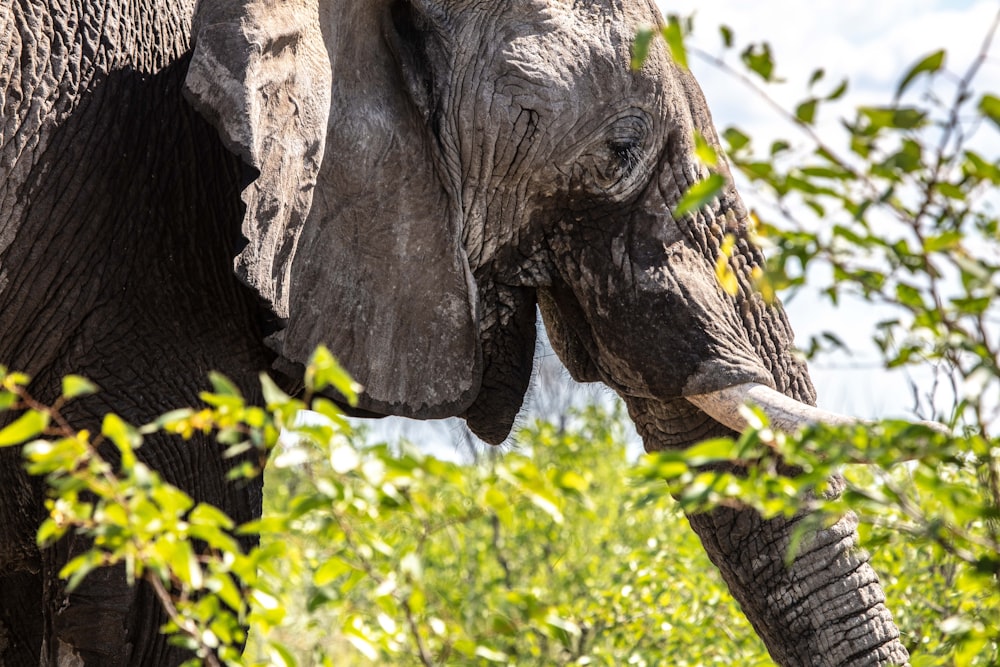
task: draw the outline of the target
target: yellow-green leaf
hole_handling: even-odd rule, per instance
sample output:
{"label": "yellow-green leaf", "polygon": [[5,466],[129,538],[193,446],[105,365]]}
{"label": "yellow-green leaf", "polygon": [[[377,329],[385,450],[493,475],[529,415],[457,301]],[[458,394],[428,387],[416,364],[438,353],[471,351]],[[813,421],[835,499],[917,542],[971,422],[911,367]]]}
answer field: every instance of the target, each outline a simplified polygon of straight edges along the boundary
{"label": "yellow-green leaf", "polygon": [[919,75],[923,73],[933,73],[938,71],[942,68],[945,57],[945,50],[938,50],[925,57],[913,66],[902,79],[896,93],[896,98],[900,97],[907,88],[915,79]]}
{"label": "yellow-green leaf", "polygon": [[262,393],[266,402],[269,407],[285,404],[291,400],[289,396],[279,388],[277,384],[265,373],[261,373],[259,377],[261,383]]}
{"label": "yellow-green leaf", "polygon": [[990,94],[985,94],[981,100],[978,107],[980,111],[997,125],[1000,126],[1000,98]]}
{"label": "yellow-green leaf", "polygon": [[225,530],[229,530],[233,528],[235,524],[231,517],[223,511],[213,505],[205,503],[199,503],[191,512],[188,518],[190,523],[198,525],[217,527]]}
{"label": "yellow-green leaf", "polygon": [[655,33],[653,29],[647,26],[639,28],[633,41],[632,49],[631,66],[632,70],[639,70],[642,66],[646,59]]}
{"label": "yellow-green leaf", "polygon": [[321,345],[314,352],[307,366],[305,374],[305,384],[308,391],[318,391],[331,386],[347,399],[351,405],[356,405],[358,393],[363,389],[360,384],[356,383],[349,374],[339,363],[329,349]]}
{"label": "yellow-green leaf", "polygon": [[676,219],[688,214],[697,211],[715,199],[721,192],[725,186],[725,178],[719,174],[711,174],[708,178],[695,184],[688,189],[675,209],[673,214]]}
{"label": "yellow-green leaf", "polygon": [[0,431],[0,447],[21,444],[43,433],[49,422],[49,417],[47,413],[30,410]]}
{"label": "yellow-green leaf", "polygon": [[814,98],[812,98],[800,104],[796,109],[795,115],[797,119],[808,125],[812,125],[814,123],[818,100]]}
{"label": "yellow-green leaf", "polygon": [[313,583],[317,586],[324,586],[330,584],[342,575],[353,570],[351,566],[339,557],[331,557],[318,567],[313,576]]}
{"label": "yellow-green leaf", "polygon": [[703,135],[696,130],[695,133],[695,154],[703,164],[709,167],[716,167],[718,163],[718,154],[714,147],[710,145]]}
{"label": "yellow-green leaf", "polygon": [[242,398],[242,395],[239,389],[230,379],[218,372],[212,371],[209,374],[209,379],[213,387],[214,393],[224,396]]}
{"label": "yellow-green leaf", "polygon": [[68,375],[62,379],[62,396],[67,399],[79,397],[92,394],[98,392],[98,387],[84,377],[77,375]]}
{"label": "yellow-green leaf", "polygon": [[715,272],[717,280],[727,294],[734,296],[738,293],[739,287],[738,280],[730,265],[729,260],[735,245],[735,238],[731,235],[727,235],[723,241],[716,259]]}
{"label": "yellow-green leaf", "polygon": [[683,38],[683,32],[679,20],[675,15],[668,18],[668,24],[662,28],[661,33],[667,44],[673,60],[680,66],[686,69],[688,68],[688,60]]}
{"label": "yellow-green leaf", "polygon": [[[132,426],[113,413],[109,413],[104,416],[102,427],[102,434],[113,442],[125,456],[130,456],[131,450],[141,444],[142,438],[138,431]],[[132,459],[122,462],[127,467],[131,467]]]}

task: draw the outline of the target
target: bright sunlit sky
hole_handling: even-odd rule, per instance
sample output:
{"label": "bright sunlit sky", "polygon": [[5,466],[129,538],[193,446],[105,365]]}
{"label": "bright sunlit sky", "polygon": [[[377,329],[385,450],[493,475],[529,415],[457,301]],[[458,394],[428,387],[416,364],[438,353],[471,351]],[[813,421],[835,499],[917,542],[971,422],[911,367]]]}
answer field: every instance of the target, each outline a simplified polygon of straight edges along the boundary
{"label": "bright sunlit sky", "polygon": [[[732,0],[658,0],[663,11],[685,16],[695,12],[695,32],[689,44],[716,55],[722,51],[717,27],[722,23],[732,28],[738,48],[751,40],[771,43],[778,74],[787,83],[768,90],[786,109],[805,98],[806,83],[813,70],[821,66],[827,73],[817,92],[832,90],[845,76],[850,80],[849,93],[837,109],[820,110],[820,131],[834,147],[844,146],[837,132],[838,109],[844,113],[860,104],[888,104],[902,75],[922,57],[940,48],[947,49],[946,70],[962,75],[981,48],[987,30],[1000,8],[998,0],[764,0],[757,2]],[[836,309],[810,295],[801,295],[786,304],[799,346],[806,346],[810,336],[825,330],[834,332],[856,350],[853,356],[822,360],[810,366],[822,407],[865,417],[911,417],[913,402],[906,377],[901,373],[889,374],[880,369],[869,341],[873,324],[888,313],[858,304]],[[704,90],[718,128],[735,125],[761,141],[775,138],[802,139],[791,127],[746,88],[694,56],[689,62]],[[977,91],[1000,91],[1000,47],[993,45],[990,58],[977,78]],[[975,140],[990,144],[985,153],[998,155],[998,136],[989,129],[978,133]],[[761,200],[745,182],[740,190],[749,206],[762,207]],[[929,377],[915,377],[919,385],[931,383]]]}

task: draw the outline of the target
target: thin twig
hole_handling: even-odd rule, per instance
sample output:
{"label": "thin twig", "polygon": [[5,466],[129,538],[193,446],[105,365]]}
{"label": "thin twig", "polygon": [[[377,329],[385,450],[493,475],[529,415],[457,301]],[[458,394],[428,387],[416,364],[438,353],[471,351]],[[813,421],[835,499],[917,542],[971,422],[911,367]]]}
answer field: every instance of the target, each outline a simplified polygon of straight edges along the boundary
{"label": "thin twig", "polygon": [[201,633],[198,628],[190,619],[186,619],[177,609],[169,592],[158,576],[154,573],[149,573],[145,578],[152,588],[168,616],[181,630],[195,641],[203,653],[206,664],[210,667],[222,667],[212,647],[208,646],[201,638]]}

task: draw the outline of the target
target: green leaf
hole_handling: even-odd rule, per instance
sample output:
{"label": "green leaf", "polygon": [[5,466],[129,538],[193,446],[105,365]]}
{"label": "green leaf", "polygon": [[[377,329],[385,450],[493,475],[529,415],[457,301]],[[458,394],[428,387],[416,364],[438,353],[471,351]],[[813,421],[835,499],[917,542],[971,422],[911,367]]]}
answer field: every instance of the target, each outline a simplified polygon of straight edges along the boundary
{"label": "green leaf", "polygon": [[929,237],[924,241],[924,250],[929,253],[952,249],[959,246],[963,238],[963,233],[958,230],[947,231],[935,236]]}
{"label": "green leaf", "polygon": [[935,187],[939,193],[950,199],[961,201],[966,198],[966,194],[961,187],[951,183],[940,183]]}
{"label": "green leaf", "polygon": [[30,410],[0,431],[0,447],[15,445],[21,444],[42,434],[49,423],[49,415],[46,413]]}
{"label": "green leaf", "polygon": [[82,376],[76,375],[68,375],[62,379],[62,396],[67,399],[75,398],[95,393],[99,390],[97,386]]}
{"label": "green leaf", "polygon": [[702,163],[709,167],[716,167],[718,163],[718,155],[714,147],[711,146],[700,132],[696,130],[694,135],[695,143],[695,154]]}
{"label": "green leaf", "polygon": [[978,106],[979,111],[991,120],[995,125],[1000,126],[1000,98],[990,94],[986,94],[981,99]]}
{"label": "green leaf", "polygon": [[655,32],[651,27],[645,26],[638,30],[632,44],[631,67],[634,70],[640,70],[648,56],[649,51]]}
{"label": "green leaf", "polygon": [[36,544],[41,547],[47,547],[56,541],[64,535],[66,528],[50,518],[44,521],[39,528],[36,534]]}
{"label": "green leaf", "polygon": [[567,470],[556,475],[555,482],[559,487],[583,493],[587,491],[589,487],[589,483],[584,477],[572,470]]}
{"label": "green leaf", "polygon": [[177,425],[191,418],[196,412],[190,408],[182,408],[180,409],[172,410],[160,416],[153,422],[142,427],[140,432],[144,434],[148,434]]}
{"label": "green leaf", "polygon": [[339,363],[327,347],[320,345],[313,353],[307,366],[305,374],[305,384],[308,391],[319,391],[331,385],[352,405],[356,405],[358,394],[363,390],[362,386],[353,380],[349,374]]}
{"label": "green leaf", "polygon": [[210,504],[204,503],[200,503],[191,511],[188,520],[193,524],[220,528],[226,530],[230,530],[236,525],[231,517],[222,510]]}
{"label": "green leaf", "polygon": [[123,454],[123,464],[128,469],[135,462],[131,454],[132,450],[141,445],[142,438],[138,431],[132,426],[113,413],[109,413],[104,416],[101,433],[114,443]]}
{"label": "green leaf", "polygon": [[799,120],[808,125],[812,125],[814,123],[818,100],[814,98],[801,103],[796,109],[795,115]]}
{"label": "green leaf", "polygon": [[732,48],[734,39],[732,29],[725,25],[720,25],[719,28],[720,35],[722,39],[725,48]]}
{"label": "green leaf", "polygon": [[695,467],[717,462],[733,460],[736,454],[735,444],[733,440],[728,438],[717,438],[699,443],[685,450],[684,455],[687,465]]}
{"label": "green leaf", "polygon": [[963,173],[979,180],[987,180],[994,184],[1000,184],[1000,168],[997,164],[988,162],[979,155],[971,151],[967,151],[965,154],[966,161],[963,165]]}
{"label": "green leaf", "polygon": [[913,81],[922,73],[934,73],[938,71],[942,68],[945,57],[945,50],[938,50],[925,57],[914,65],[910,69],[901,81],[896,92],[896,98],[901,97],[904,92]]}
{"label": "green leaf", "polygon": [[213,387],[214,392],[222,396],[233,397],[242,399],[242,394],[236,385],[224,375],[215,371],[209,372],[209,379]]}
{"label": "green leaf", "polygon": [[673,213],[674,217],[678,218],[701,209],[715,199],[722,191],[726,184],[724,177],[714,172],[706,179],[697,183],[690,187],[681,199]]}
{"label": "green leaf", "polygon": [[896,287],[896,298],[901,304],[915,310],[925,310],[925,305],[921,291],[914,287],[901,282]]}
{"label": "green leaf", "polygon": [[858,110],[869,122],[871,129],[876,130],[885,128],[904,129],[916,129],[926,124],[926,112],[913,107],[862,107]]}
{"label": "green leaf", "polygon": [[955,298],[951,299],[951,303],[963,314],[980,315],[986,312],[992,304],[993,301],[991,297],[980,297],[978,298],[971,297],[967,298]]}
{"label": "green leaf", "polygon": [[279,667],[297,667],[298,662],[295,656],[289,648],[278,642],[271,641],[268,647],[271,653],[271,663]]}
{"label": "green leaf", "polygon": [[313,575],[313,583],[317,586],[325,586],[333,582],[346,573],[351,572],[354,568],[342,559],[335,556],[330,557],[317,568]]}
{"label": "green leaf", "polygon": [[0,383],[5,390],[12,391],[19,387],[26,387],[30,381],[30,376],[19,372],[8,372],[5,367],[0,367]]}
{"label": "green leaf", "polygon": [[848,88],[848,81],[846,78],[839,84],[840,85],[824,98],[829,101],[834,101],[840,99],[847,92]]}
{"label": "green leaf", "polygon": [[729,146],[729,152],[734,153],[750,144],[750,139],[747,135],[737,128],[733,127],[728,127],[723,133],[723,137],[727,142]]}
{"label": "green leaf", "polygon": [[289,402],[291,398],[279,388],[277,384],[265,373],[261,373],[259,377],[263,396],[266,403],[269,406],[281,405]]}
{"label": "green leaf", "polygon": [[684,69],[688,69],[688,64],[687,53],[684,41],[683,31],[677,17],[672,14],[668,19],[667,25],[662,28],[661,33],[667,45],[673,60]]}
{"label": "green leaf", "polygon": [[780,153],[785,152],[791,149],[791,145],[787,141],[783,140],[776,140],[771,144],[770,151],[770,155],[773,157]]}
{"label": "green leaf", "polygon": [[766,41],[758,45],[754,44],[747,47],[741,55],[744,63],[750,70],[758,75],[766,82],[771,82],[775,81],[773,73],[774,67],[774,63],[770,46]]}
{"label": "green leaf", "polygon": [[59,576],[64,579],[68,579],[66,587],[67,591],[73,591],[83,580],[90,572],[102,565],[102,554],[96,551],[87,551],[69,561],[59,572]]}

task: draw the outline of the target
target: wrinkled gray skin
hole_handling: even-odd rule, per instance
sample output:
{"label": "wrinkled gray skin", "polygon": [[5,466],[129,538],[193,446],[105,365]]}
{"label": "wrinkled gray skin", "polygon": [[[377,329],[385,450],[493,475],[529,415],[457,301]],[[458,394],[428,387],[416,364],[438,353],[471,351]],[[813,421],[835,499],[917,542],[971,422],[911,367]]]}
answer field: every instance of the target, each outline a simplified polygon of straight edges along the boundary
{"label": "wrinkled gray skin", "polygon": [[[690,75],[674,66],[658,44],[641,72],[629,71],[629,44],[638,25],[659,20],[652,0],[469,2],[454,0],[296,0],[270,7],[262,0],[204,2],[195,16],[192,0],[91,0],[70,5],[42,0],[15,0],[0,10],[0,363],[32,373],[34,394],[51,401],[65,372],[85,373],[103,387],[101,395],[69,405],[74,424],[90,427],[109,408],[136,423],[195,399],[209,369],[220,370],[251,392],[259,369],[294,378],[313,345],[326,342],[365,386],[364,412],[430,418],[458,415],[490,443],[505,439],[529,381],[537,304],[560,357],[578,381],[604,381],[623,397],[649,451],[728,433],[683,398],[751,380],[808,402],[815,399],[805,368],[790,352],[791,333],[780,307],[765,305],[750,287],[749,273],[762,259],[747,239],[747,213],[731,187],[703,213],[674,220],[670,212],[685,189],[706,174],[692,157],[693,130],[718,143],[705,102]],[[753,512],[721,509],[690,521],[776,661],[784,665],[861,665],[903,663],[908,658],[849,518],[813,537],[792,567],[783,565],[791,524],[760,520]],[[162,665],[185,659],[156,634],[163,617],[147,589],[128,590],[120,570],[100,571],[69,595],[55,573],[82,545],[72,539],[40,554],[32,534],[43,513],[41,485],[21,472],[17,451],[0,451],[0,656],[4,665]],[[260,512],[260,485],[227,483],[218,447],[207,441],[150,440],[140,452],[172,482],[245,522]],[[720,290],[712,269],[725,233],[738,239],[732,265],[742,283],[735,298]]]}

